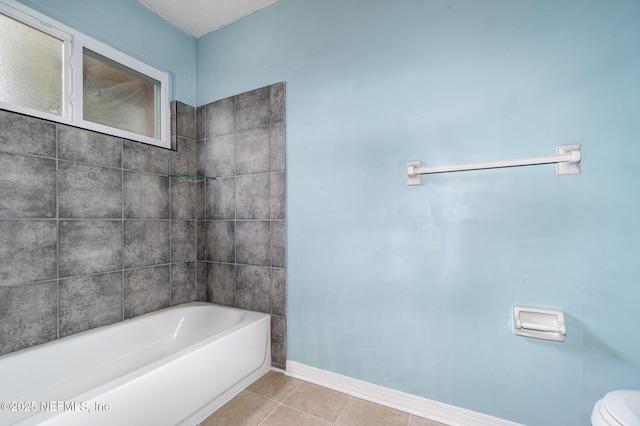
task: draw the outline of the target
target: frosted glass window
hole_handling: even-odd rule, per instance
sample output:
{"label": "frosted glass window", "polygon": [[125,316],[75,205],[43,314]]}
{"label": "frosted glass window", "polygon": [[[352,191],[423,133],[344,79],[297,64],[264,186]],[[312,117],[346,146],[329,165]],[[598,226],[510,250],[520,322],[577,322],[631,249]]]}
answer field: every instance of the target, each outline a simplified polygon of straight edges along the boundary
{"label": "frosted glass window", "polygon": [[43,112],[60,116],[63,108],[62,98],[63,88],[63,41],[30,26],[0,13],[0,101],[21,106]]}
{"label": "frosted glass window", "polygon": [[154,138],[160,137],[160,82],[136,71],[85,48],[83,52],[83,116],[85,120],[113,127]]}
{"label": "frosted glass window", "polygon": [[169,74],[155,68],[13,0],[0,0],[0,108],[44,119],[166,148],[171,148],[169,85]]}

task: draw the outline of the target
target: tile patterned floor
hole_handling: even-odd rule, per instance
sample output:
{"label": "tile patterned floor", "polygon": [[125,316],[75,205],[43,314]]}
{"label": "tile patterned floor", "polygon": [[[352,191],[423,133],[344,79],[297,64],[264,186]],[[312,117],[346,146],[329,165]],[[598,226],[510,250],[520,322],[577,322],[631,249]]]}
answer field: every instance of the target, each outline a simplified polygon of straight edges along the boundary
{"label": "tile patterned floor", "polygon": [[200,426],[365,426],[444,426],[442,424],[376,404],[307,382],[286,376],[279,372],[271,371],[250,386],[202,422]]}

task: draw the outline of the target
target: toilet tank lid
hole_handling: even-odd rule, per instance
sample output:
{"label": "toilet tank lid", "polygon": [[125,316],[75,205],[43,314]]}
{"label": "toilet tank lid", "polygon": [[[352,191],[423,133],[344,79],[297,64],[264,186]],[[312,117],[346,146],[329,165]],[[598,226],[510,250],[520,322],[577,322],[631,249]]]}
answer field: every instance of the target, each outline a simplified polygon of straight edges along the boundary
{"label": "toilet tank lid", "polygon": [[640,391],[632,390],[618,390],[607,393],[604,398],[604,404],[608,412],[619,422],[626,426],[640,426]]}

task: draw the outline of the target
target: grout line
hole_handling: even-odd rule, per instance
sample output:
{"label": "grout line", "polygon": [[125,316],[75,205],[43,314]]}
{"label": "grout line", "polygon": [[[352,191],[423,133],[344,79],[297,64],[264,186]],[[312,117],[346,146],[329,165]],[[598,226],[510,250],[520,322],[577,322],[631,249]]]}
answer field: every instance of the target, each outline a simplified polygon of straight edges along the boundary
{"label": "grout line", "polygon": [[[50,217],[46,218],[46,217],[41,218],[35,217],[26,218],[18,217],[2,217],[0,220],[5,221],[56,221],[59,219],[56,217]],[[56,209],[57,211],[57,207],[56,205]],[[56,214],[57,216],[57,212],[56,210]],[[56,203],[57,205],[57,200]]]}
{"label": "grout line", "polygon": [[[332,422],[302,409],[292,406],[287,404],[287,400],[294,394],[299,391],[301,386],[305,383],[312,383],[302,379],[297,379],[302,381],[294,388],[280,401],[275,400],[264,395],[255,392],[248,389],[243,390],[254,395],[259,398],[267,400],[275,403],[276,407],[272,410],[260,421],[258,426],[264,424],[268,418],[270,418],[277,409],[283,407],[314,418],[326,423],[328,425],[336,426],[340,421],[346,411],[348,406],[354,401],[363,401],[378,406],[391,409],[394,411],[400,411],[371,401],[370,401],[339,391],[337,391],[322,385],[313,385],[342,394],[349,398],[334,421]],[[413,417],[420,419],[421,417],[407,412],[408,416],[406,422],[406,426],[411,426]],[[272,370],[284,375],[285,373],[278,370]]]}
{"label": "grout line", "polygon": [[230,218],[226,219],[212,219],[207,221],[214,222],[231,222],[235,221],[240,222],[271,222],[269,221],[279,222],[277,221],[283,222],[286,220],[282,219],[273,219],[273,220],[268,218],[246,219],[241,218],[239,219]]}
{"label": "grout line", "polygon": [[237,253],[237,196],[236,198],[237,190],[237,143],[236,120],[236,111],[237,95],[232,97],[233,119],[233,159],[234,187],[233,191],[234,195],[234,216],[233,220],[234,232],[234,239],[233,243],[234,251],[234,306],[237,307],[237,301],[238,285],[237,280],[238,276]]}
{"label": "grout line", "polygon": [[[94,276],[119,272],[123,272],[154,268],[164,266],[170,266],[171,264],[169,261],[164,263],[154,264],[129,267],[122,269],[115,269],[103,271],[97,271],[84,273],[77,275],[72,275],[61,277],[60,276],[59,280],[65,280],[74,278],[78,278],[90,276]],[[48,279],[28,282],[26,283],[15,284],[15,285],[30,284],[40,283],[47,282],[55,281],[56,277],[51,279]],[[179,264],[184,263],[192,263],[196,261],[190,260],[186,260],[182,261],[177,261],[173,263]]]}
{"label": "grout line", "polygon": [[328,425],[335,425],[337,421],[336,419],[336,422],[332,422],[327,420],[323,418],[300,409],[287,405],[283,402],[280,406],[287,408],[307,416],[310,416],[323,422],[327,424]]}
{"label": "grout line", "polygon": [[[32,221],[52,221],[59,220],[67,222],[84,221],[102,221],[117,222],[123,220],[119,217],[103,218],[94,217],[90,218],[74,218],[70,217],[52,218],[31,218],[9,217],[0,219],[1,220],[9,220]],[[138,222],[153,221],[169,221],[169,219],[152,219],[154,218],[144,219],[145,218],[139,219],[125,219],[124,220],[133,222],[138,221]],[[194,222],[192,221],[183,221],[186,222]]]}
{"label": "grout line", "polygon": [[351,402],[353,400],[353,396],[352,395],[344,394],[349,396],[349,399],[339,414],[334,423],[335,424],[337,424],[341,417],[345,411],[347,407]]}
{"label": "grout line", "polygon": [[277,404],[275,408],[268,413],[259,423],[258,426],[264,425],[263,424],[278,408],[280,408],[281,404]]}
{"label": "grout line", "polygon": [[[306,382],[302,380],[299,384],[280,401],[272,399],[267,396],[254,392],[248,389],[243,390],[261,398],[276,403],[276,406],[259,422],[258,426],[263,425],[278,409],[283,407],[314,418],[319,420],[329,425],[335,426],[339,423],[340,419],[350,403],[355,399],[359,399],[351,395],[345,394],[349,399],[333,422],[309,412],[287,404],[286,402],[294,393],[298,392],[301,386]],[[410,424],[411,417],[410,415],[407,421],[407,426]],[[330,389],[323,386],[319,385],[318,386],[328,389]]]}
{"label": "grout line", "polygon": [[[169,306],[172,306],[172,267],[173,258],[172,253],[173,216],[172,201],[172,190],[173,178],[169,177],[168,188],[169,220],[169,283]],[[176,115],[176,130],[177,128],[177,113]],[[178,149],[178,145],[176,142],[176,150]],[[171,156],[169,161],[171,162]],[[177,105],[176,110],[177,112]]]}
{"label": "grout line", "polygon": [[59,206],[59,127],[56,123],[55,128],[55,141],[56,145],[55,164],[55,195],[56,199],[55,204],[56,238],[56,338],[60,338],[60,276],[59,272],[60,266],[60,229]]}
{"label": "grout line", "polygon": [[[247,390],[247,391],[273,402],[275,402],[277,405],[259,424],[258,426],[262,425],[277,409],[283,406],[289,408],[293,408],[284,404],[284,400],[285,401],[294,393],[301,387],[304,382],[305,381],[301,381],[297,386],[282,399],[282,401],[277,401],[263,395]],[[303,412],[299,410],[295,411]],[[309,413],[304,413],[307,414]]]}
{"label": "grout line", "polygon": [[[204,265],[205,269],[204,276],[205,293],[204,298],[207,302],[208,279],[208,275],[206,262],[208,258],[209,247],[208,238],[208,202],[207,203],[208,198],[209,186],[205,180],[203,199],[204,206],[203,209],[204,218],[203,216],[204,248],[203,258],[205,263]],[[202,124],[204,128],[203,131],[205,138],[203,142],[204,146],[203,158],[201,159],[203,170],[206,176],[209,171],[207,159],[208,158],[209,144],[206,139],[208,123],[207,121],[209,105],[205,105],[204,112],[205,115]]]}
{"label": "grout line", "polygon": [[[41,154],[26,153],[15,151],[9,151],[4,149],[0,149],[0,154],[5,154],[19,156],[21,156],[39,158],[51,160],[57,160],[57,141],[56,144],[56,154],[52,156],[45,155]],[[56,141],[57,139],[57,127],[56,129]]]}
{"label": "grout line", "polygon": [[125,143],[123,139],[119,139],[121,140],[121,208],[121,221],[122,226],[121,247],[122,251],[121,254],[121,272],[120,276],[121,280],[121,289],[122,293],[121,298],[121,320],[125,320],[125,288],[124,277],[125,255],[125,224],[124,187],[124,159],[125,153],[124,147]]}
{"label": "grout line", "polygon": [[262,419],[258,425],[258,426],[262,426],[267,419],[273,415],[278,408],[280,408],[280,405],[279,405],[275,407],[266,417]]}

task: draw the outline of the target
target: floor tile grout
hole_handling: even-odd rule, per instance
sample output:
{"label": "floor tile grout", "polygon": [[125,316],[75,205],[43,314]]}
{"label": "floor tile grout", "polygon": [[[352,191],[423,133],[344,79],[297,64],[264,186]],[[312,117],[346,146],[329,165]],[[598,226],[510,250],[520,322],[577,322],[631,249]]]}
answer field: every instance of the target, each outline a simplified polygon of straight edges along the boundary
{"label": "floor tile grout", "polygon": [[279,408],[284,407],[295,411],[305,415],[313,417],[321,421],[326,423],[331,426],[336,426],[338,422],[340,417],[353,397],[349,395],[349,399],[334,422],[329,421],[323,418],[300,409],[286,404],[287,399],[300,389],[299,388],[306,382],[302,381],[288,394],[283,398],[281,402],[272,399],[249,390],[246,392],[250,392],[255,395],[276,403],[276,407],[272,410],[262,419],[258,425],[259,426],[263,425],[265,421],[279,409]]}
{"label": "floor tile grout", "polygon": [[325,419],[297,408],[289,406],[283,403],[281,406],[295,411],[303,414],[309,416],[313,417],[326,423],[333,426],[335,423],[330,422]]}
{"label": "floor tile grout", "polygon": [[281,405],[276,405],[276,407],[272,410],[259,422],[258,426],[260,426],[276,411],[280,406]]}
{"label": "floor tile grout", "polygon": [[271,401],[276,403],[277,404],[275,408],[268,414],[266,415],[258,425],[259,426],[260,426],[279,408],[284,405],[284,401],[285,401],[294,393],[300,388],[304,382],[300,382],[297,386],[282,399],[282,401],[277,401],[269,398],[263,395],[258,394],[254,392],[251,393],[255,393],[254,394]]}
{"label": "floor tile grout", "polygon": [[[351,401],[352,401],[353,397],[352,395],[348,395],[349,397],[348,401],[342,409],[338,416],[333,424],[336,425],[337,425],[340,419],[340,418],[344,412]],[[346,393],[345,395],[347,395]]]}
{"label": "floor tile grout", "polygon": [[[286,375],[284,381],[277,379],[275,385],[260,386],[251,390],[247,388],[243,390],[261,400],[274,404],[273,408],[268,411],[262,409],[261,416],[256,416],[257,426],[263,426],[279,420],[287,419],[291,417],[306,418],[313,422],[320,422],[327,426],[337,426],[342,421],[355,421],[354,414],[362,410],[362,404],[371,404],[387,408],[407,415],[405,422],[399,422],[401,418],[396,417],[393,423],[403,426],[407,426],[423,424],[422,417],[381,405],[349,394],[297,379],[292,382],[286,380]],[[301,397],[308,401],[309,392],[316,392],[309,388],[302,389],[305,382],[345,396],[346,400],[340,409],[336,404],[330,411],[314,408],[308,411],[309,407],[304,404],[300,405]],[[333,421],[321,416],[333,417],[336,412],[335,408],[339,408],[339,412]],[[289,389],[283,397],[278,396],[278,393]],[[358,419],[363,414],[356,414]],[[266,383],[273,379],[273,375]],[[274,395],[279,400],[273,399]],[[429,419],[423,418],[429,423]],[[297,392],[301,393],[294,397]]]}

